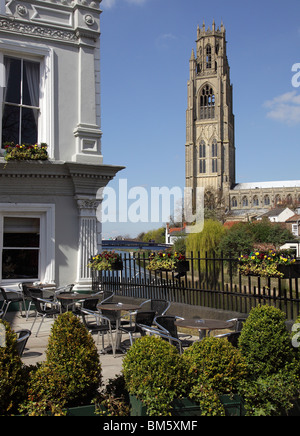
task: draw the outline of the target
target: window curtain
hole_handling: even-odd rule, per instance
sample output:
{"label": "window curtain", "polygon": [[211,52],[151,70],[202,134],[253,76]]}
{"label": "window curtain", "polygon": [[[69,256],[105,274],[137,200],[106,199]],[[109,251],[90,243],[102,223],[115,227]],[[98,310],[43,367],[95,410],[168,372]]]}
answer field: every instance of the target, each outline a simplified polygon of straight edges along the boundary
{"label": "window curtain", "polygon": [[5,86],[3,90],[3,99],[4,103],[6,101],[7,89],[9,77],[11,64],[11,60],[9,58],[5,57],[4,58],[4,69],[3,73],[4,75],[4,79],[3,81]]}
{"label": "window curtain", "polygon": [[[40,71],[39,73],[40,66],[38,63],[28,62],[24,62],[25,71],[27,80],[30,98],[31,101],[31,105],[38,108],[39,106],[39,89],[40,75]],[[36,124],[37,127],[38,119],[38,114],[39,116],[38,110],[33,110],[34,115]]]}

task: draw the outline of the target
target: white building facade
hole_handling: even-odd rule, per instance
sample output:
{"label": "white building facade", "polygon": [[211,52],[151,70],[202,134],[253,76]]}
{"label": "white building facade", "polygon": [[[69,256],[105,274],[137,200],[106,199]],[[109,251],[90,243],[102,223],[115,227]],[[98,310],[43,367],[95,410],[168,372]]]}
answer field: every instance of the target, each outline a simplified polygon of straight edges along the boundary
{"label": "white building facade", "polygon": [[[100,220],[101,190],[123,167],[103,164],[101,147],[100,76],[100,0],[17,1],[1,1],[0,14],[0,82],[1,117],[0,174],[0,286],[11,285],[24,281],[38,281],[62,285],[74,282],[77,289],[91,289],[91,274],[87,264],[90,257],[101,250],[101,224]],[[5,161],[5,145],[8,141],[17,144],[47,144],[49,159],[45,161],[17,160]]]}

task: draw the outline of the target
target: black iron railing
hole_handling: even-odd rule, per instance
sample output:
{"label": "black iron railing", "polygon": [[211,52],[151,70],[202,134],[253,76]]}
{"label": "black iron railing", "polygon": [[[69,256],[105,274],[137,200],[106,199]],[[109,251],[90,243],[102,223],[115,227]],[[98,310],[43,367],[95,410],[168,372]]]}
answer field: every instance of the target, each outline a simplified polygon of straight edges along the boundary
{"label": "black iron railing", "polygon": [[288,279],[266,278],[247,276],[241,276],[238,272],[237,259],[203,255],[202,258],[199,252],[196,257],[193,253],[188,259],[189,263],[189,272],[180,278],[176,272],[159,271],[154,272],[147,269],[148,261],[147,254],[125,254],[123,256],[123,271],[93,271],[93,287],[95,291],[101,289],[114,291],[116,295],[142,299],[157,298],[167,299],[172,302],[247,313],[254,307],[260,304],[267,304],[280,308],[290,320],[296,319],[300,311],[299,282],[297,278]]}

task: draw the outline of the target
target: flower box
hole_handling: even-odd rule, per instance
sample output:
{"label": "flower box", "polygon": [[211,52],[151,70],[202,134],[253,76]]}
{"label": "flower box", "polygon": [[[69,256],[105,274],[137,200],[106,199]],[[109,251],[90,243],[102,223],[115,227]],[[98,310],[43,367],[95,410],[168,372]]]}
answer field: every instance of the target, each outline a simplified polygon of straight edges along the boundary
{"label": "flower box", "polygon": [[[173,404],[172,412],[172,416],[201,416],[202,414],[198,404],[191,400],[186,398],[182,399],[178,399],[174,400]],[[225,409],[226,416],[244,416],[244,404],[243,400],[240,396],[236,395],[221,395],[219,398]],[[134,395],[130,395],[131,412],[131,416],[147,416],[147,406],[140,400]]]}
{"label": "flower box", "polygon": [[88,265],[92,270],[105,271],[119,271],[123,269],[123,262],[120,254],[116,253],[113,251],[103,251],[102,253],[98,254],[92,258]]}
{"label": "flower box", "polygon": [[300,268],[299,267],[299,263],[296,261],[294,253],[288,250],[271,250],[265,251],[255,250],[248,255],[241,255],[239,259],[239,271],[241,275],[280,278],[288,278],[299,277]]}
{"label": "flower box", "polygon": [[179,253],[163,252],[159,252],[155,253],[151,253],[149,257],[149,263],[146,268],[151,271],[163,271],[168,272],[172,271],[179,272],[185,272],[189,271],[189,263],[184,255]]}
{"label": "flower box", "polygon": [[5,153],[4,157],[6,161],[18,160],[16,161],[39,160],[48,160],[47,144],[43,143],[39,145],[37,144],[33,145],[27,144],[22,144],[6,143],[5,145],[4,143]]}

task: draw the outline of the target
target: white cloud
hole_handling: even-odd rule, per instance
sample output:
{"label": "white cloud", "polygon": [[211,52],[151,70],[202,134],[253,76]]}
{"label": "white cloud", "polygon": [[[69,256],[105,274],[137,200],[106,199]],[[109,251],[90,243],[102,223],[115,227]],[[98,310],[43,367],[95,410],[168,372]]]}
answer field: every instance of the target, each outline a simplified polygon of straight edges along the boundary
{"label": "white cloud", "polygon": [[156,43],[159,48],[168,48],[170,43],[173,41],[177,40],[177,37],[174,35],[170,33],[166,33],[168,34],[163,34],[161,35],[156,39]]}
{"label": "white cloud", "polygon": [[263,104],[268,110],[267,117],[290,125],[300,124],[300,96],[297,91],[293,91],[281,95],[276,97],[272,100],[267,101]]}
{"label": "white cloud", "polygon": [[143,5],[148,0],[102,0],[101,7],[104,9],[108,9],[113,8],[116,4],[122,2],[120,1],[124,1],[127,3],[137,5]]}

